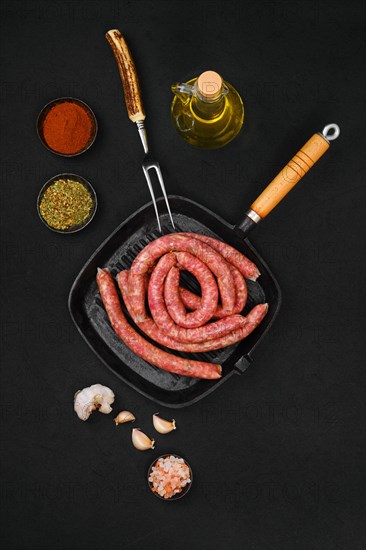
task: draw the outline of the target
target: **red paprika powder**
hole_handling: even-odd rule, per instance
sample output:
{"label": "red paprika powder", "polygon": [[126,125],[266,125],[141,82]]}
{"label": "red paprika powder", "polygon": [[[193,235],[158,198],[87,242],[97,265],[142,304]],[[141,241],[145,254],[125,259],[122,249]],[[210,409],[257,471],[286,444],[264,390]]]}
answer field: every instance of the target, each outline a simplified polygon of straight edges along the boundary
{"label": "red paprika powder", "polygon": [[70,101],[58,103],[51,107],[45,116],[42,125],[42,129],[43,139],[49,148],[58,153],[66,155],[73,155],[81,152],[90,144],[94,137],[95,131],[95,121],[92,115],[88,110],[87,106],[85,105]]}

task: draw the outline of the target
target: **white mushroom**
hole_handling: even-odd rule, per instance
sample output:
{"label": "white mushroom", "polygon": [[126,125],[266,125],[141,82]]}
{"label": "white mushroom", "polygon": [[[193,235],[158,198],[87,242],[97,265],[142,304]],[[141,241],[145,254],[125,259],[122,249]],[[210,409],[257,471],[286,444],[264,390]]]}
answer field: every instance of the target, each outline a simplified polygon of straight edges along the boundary
{"label": "white mushroom", "polygon": [[88,419],[92,412],[96,410],[104,414],[109,414],[112,410],[111,405],[114,401],[115,397],[113,391],[109,388],[100,384],[96,384],[85,388],[76,392],[74,400],[74,409],[80,419],[84,421]]}

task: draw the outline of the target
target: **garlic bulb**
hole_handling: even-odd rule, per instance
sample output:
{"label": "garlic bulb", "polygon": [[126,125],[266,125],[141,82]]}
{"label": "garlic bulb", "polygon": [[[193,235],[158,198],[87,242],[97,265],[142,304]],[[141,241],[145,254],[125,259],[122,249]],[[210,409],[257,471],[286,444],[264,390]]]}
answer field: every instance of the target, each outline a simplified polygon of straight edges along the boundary
{"label": "garlic bulb", "polygon": [[119,413],[114,420],[117,426],[120,424],[121,424],[132,421],[132,422],[136,420],[135,416],[129,411],[124,410]]}
{"label": "garlic bulb", "polygon": [[135,448],[141,451],[144,451],[150,449],[154,449],[154,445],[155,441],[153,438],[152,440],[138,428],[134,428],[133,430],[132,428],[132,442]]}
{"label": "garlic bulb", "polygon": [[77,392],[74,397],[74,410],[80,419],[84,421],[88,419],[92,412],[97,409],[100,412],[104,414],[109,414],[112,410],[111,405],[114,401],[115,397],[113,391],[109,388],[100,384],[95,384]]}
{"label": "garlic bulb", "polygon": [[169,421],[162,418],[157,414],[159,413],[155,413],[153,416],[153,424],[155,428],[158,432],[162,434],[166,434],[176,429],[176,427],[175,420]]}

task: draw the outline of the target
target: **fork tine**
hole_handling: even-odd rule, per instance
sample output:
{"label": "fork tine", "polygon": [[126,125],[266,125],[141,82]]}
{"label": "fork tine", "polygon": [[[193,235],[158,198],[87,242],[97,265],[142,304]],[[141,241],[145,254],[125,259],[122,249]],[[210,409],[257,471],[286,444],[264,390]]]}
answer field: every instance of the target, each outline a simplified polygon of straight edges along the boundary
{"label": "fork tine", "polygon": [[166,205],[169,215],[171,223],[175,230],[175,226],[172,215],[165,187],[159,163],[157,161],[153,166],[156,170],[158,177],[159,182],[165,201]]}
{"label": "fork tine", "polygon": [[157,221],[160,233],[162,233],[162,230],[159,215],[155,197],[151,181],[150,176],[148,172],[148,168],[147,168],[143,165],[142,167],[147,183],[151,196],[153,203]]}

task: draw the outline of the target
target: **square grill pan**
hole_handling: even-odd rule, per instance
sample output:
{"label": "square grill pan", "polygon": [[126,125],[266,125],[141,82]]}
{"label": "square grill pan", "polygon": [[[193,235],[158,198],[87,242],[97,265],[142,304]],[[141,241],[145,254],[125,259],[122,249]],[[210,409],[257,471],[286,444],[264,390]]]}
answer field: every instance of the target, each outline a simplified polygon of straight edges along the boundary
{"label": "square grill pan", "polygon": [[[126,220],[105,240],[85,264],[73,283],[69,296],[69,310],[76,327],[87,343],[104,364],[122,380],[143,395],[165,407],[180,408],[196,402],[216,389],[234,374],[242,374],[252,361],[251,354],[270,327],[280,307],[281,295],[279,285],[266,264],[248,240],[241,235],[239,230],[206,208],[184,197],[170,196],[169,200],[177,232],[184,231],[204,234],[218,238],[235,247],[251,259],[258,267],[261,273],[258,282],[247,281],[248,289],[248,299],[244,314],[258,303],[269,302],[269,311],[261,324],[244,340],[232,346],[220,350],[196,354],[175,353],[182,356],[221,364],[223,373],[221,380],[210,381],[180,376],[160,369],[149,364],[137,356],[120,340],[111,327],[103,306],[95,280],[97,267],[108,267],[114,277],[120,270],[128,269],[136,256],[147,244],[162,235],[157,230],[155,213],[152,203],[145,205]],[[171,232],[168,214],[162,214],[161,219],[164,234]],[[187,273],[183,282],[188,288],[197,291],[196,283]],[[124,313],[136,330],[141,332],[132,321],[124,306]],[[159,211],[163,207],[159,198]]]}

